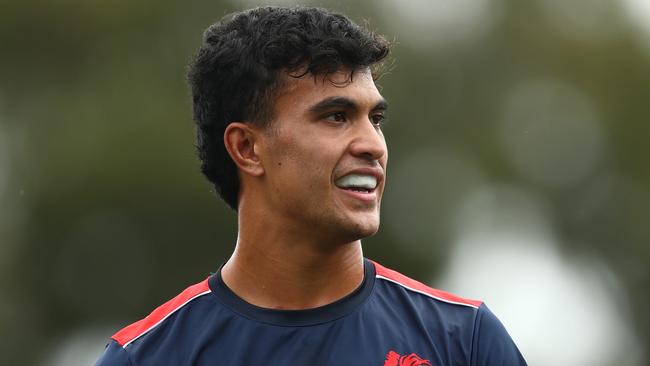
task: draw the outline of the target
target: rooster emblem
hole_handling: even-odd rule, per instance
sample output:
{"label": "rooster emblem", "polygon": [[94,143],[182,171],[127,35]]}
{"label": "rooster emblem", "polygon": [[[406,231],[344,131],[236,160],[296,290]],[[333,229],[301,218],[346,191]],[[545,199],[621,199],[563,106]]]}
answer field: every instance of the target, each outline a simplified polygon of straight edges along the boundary
{"label": "rooster emblem", "polygon": [[383,366],[431,366],[430,360],[426,360],[413,353],[405,356],[402,356],[395,352],[391,350],[386,356],[386,360]]}

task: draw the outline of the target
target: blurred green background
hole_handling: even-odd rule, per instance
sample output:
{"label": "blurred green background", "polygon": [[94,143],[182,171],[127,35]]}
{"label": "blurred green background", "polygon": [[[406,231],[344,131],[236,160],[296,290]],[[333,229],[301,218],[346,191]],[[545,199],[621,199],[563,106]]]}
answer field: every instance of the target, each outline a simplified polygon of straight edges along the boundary
{"label": "blurred green background", "polygon": [[[650,175],[649,168],[650,0],[379,0],[301,2],[338,10],[378,31],[394,42],[392,71],[378,82],[391,107],[385,131],[391,152],[380,234],[364,241],[365,255],[437,287],[486,301],[505,324],[531,365],[647,365],[650,342]],[[262,4],[254,1],[26,1],[0,4],[0,352],[2,365],[92,365],[113,331],[140,318],[190,284],[200,281],[229,257],[236,238],[236,215],[220,202],[201,175],[195,152],[190,98],[184,79],[186,64],[200,45],[203,29],[227,13]],[[292,5],[292,1],[262,3]]]}

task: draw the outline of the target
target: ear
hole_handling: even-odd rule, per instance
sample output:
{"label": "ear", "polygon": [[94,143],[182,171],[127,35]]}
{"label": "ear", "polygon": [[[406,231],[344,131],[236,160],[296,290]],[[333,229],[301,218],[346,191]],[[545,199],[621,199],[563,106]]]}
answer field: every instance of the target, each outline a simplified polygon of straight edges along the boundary
{"label": "ear", "polygon": [[240,122],[231,122],[226,128],[224,135],[224,143],[227,151],[239,169],[244,173],[254,176],[260,176],[264,174],[264,169],[258,154],[256,144],[259,143],[259,131],[247,124]]}

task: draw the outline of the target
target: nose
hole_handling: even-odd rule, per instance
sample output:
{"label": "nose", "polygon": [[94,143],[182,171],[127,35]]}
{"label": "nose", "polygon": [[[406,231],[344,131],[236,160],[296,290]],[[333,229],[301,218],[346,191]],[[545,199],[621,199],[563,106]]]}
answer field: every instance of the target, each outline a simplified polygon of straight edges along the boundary
{"label": "nose", "polygon": [[379,160],[387,154],[387,147],[383,133],[379,128],[372,124],[369,119],[365,119],[356,124],[354,138],[350,145],[350,150],[352,155],[368,160]]}

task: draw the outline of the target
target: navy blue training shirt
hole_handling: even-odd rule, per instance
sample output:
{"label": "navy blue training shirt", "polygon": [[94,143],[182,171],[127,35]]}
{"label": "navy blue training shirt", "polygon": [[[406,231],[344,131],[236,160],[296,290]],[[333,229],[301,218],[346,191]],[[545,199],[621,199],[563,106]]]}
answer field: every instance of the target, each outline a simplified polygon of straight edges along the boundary
{"label": "navy blue training shirt", "polygon": [[115,334],[97,365],[101,366],[180,365],[218,365],[223,366],[272,365],[327,366],[352,365],[375,366],[494,365],[505,366],[527,364],[501,323],[482,302],[464,299],[432,288],[369,260],[364,259],[364,281],[353,293],[334,303],[308,310],[276,310],[257,307],[242,300],[227,287],[218,272],[201,282],[188,288],[176,297],[153,311],[150,315]]}

